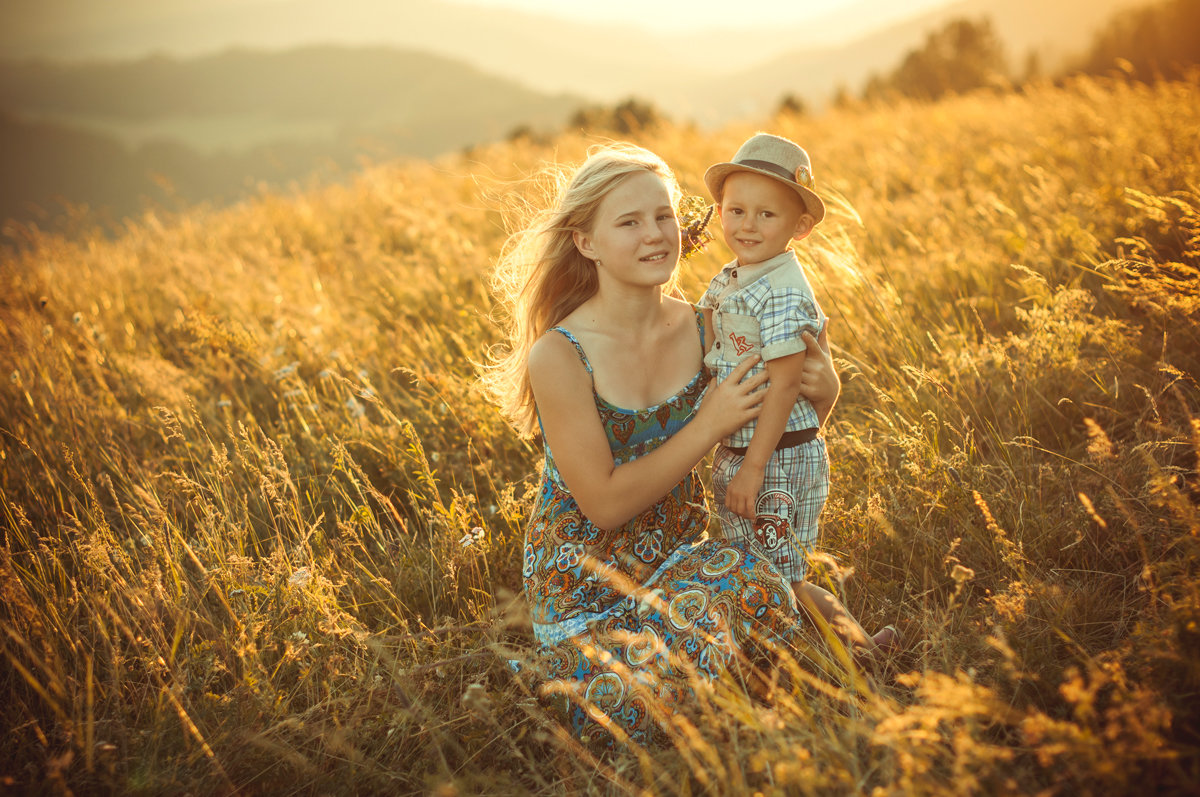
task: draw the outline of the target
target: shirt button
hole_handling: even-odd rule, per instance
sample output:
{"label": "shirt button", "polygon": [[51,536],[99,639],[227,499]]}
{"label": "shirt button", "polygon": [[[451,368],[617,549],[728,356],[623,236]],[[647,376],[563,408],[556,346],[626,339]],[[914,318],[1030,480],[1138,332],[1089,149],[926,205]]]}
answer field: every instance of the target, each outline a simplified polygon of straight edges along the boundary
{"label": "shirt button", "polygon": [[738,275],[738,273],[736,269],[731,272],[732,277],[736,278]]}
{"label": "shirt button", "polygon": [[720,349],[721,345],[722,344],[718,341],[713,344],[715,349]]}

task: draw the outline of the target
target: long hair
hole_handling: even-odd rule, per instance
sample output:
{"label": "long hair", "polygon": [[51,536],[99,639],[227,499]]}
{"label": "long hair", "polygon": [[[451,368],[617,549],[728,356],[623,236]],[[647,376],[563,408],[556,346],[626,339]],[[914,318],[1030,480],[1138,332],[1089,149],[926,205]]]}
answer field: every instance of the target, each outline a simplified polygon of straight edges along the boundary
{"label": "long hair", "polygon": [[481,381],[521,436],[530,436],[536,428],[536,411],[527,366],[529,352],[535,341],[596,293],[599,284],[594,262],[580,254],[573,239],[574,232],[591,233],[600,204],[610,191],[630,175],[645,171],[658,175],[666,183],[674,207],[681,192],[671,170],[660,157],[645,149],[627,144],[611,144],[595,149],[571,177],[563,168],[551,168],[548,174],[555,200],[507,239],[491,278],[508,342],[489,354],[492,362],[483,371]]}

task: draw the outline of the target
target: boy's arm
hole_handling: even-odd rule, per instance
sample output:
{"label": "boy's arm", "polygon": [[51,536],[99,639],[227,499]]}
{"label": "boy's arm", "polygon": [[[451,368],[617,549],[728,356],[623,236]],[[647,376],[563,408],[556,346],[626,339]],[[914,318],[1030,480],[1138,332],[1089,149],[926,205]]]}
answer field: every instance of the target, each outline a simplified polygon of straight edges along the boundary
{"label": "boy's arm", "polygon": [[774,451],[786,426],[787,420],[800,392],[807,350],[766,361],[765,365],[769,380],[767,391],[752,439],[739,470],[730,481],[726,495],[726,506],[732,513],[748,518],[755,518],[755,509],[767,462]]}

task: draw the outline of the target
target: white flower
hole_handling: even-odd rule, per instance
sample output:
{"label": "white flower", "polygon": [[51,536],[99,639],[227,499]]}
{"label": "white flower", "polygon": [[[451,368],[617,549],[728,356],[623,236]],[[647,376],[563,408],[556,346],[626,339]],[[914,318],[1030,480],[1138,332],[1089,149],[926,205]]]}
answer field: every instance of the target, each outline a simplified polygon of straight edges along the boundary
{"label": "white flower", "polygon": [[366,412],[365,406],[354,397],[352,396],[344,403],[352,418],[360,418],[364,416]]}
{"label": "white flower", "polygon": [[231,407],[232,403],[230,399],[222,399],[217,402],[216,406],[219,408]]}
{"label": "white flower", "polygon": [[73,323],[77,325],[81,323],[83,319],[82,313],[77,311],[73,314],[72,319]]}
{"label": "white flower", "polygon": [[308,584],[311,579],[311,570],[307,567],[301,567],[295,571],[290,577],[288,582],[289,586],[302,587]]}
{"label": "white flower", "polygon": [[299,643],[307,641],[307,634],[302,631],[296,631],[291,634],[291,639],[295,642]]}
{"label": "white flower", "polygon": [[483,528],[477,526],[473,528],[460,538],[459,543],[463,548],[470,547],[472,544],[481,542],[484,539],[485,533]]}

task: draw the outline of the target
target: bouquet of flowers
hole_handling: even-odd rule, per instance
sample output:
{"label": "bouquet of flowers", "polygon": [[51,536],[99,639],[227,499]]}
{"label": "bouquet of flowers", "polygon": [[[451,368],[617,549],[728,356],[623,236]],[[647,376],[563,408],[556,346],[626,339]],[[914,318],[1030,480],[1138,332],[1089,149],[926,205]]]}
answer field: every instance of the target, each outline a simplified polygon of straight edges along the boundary
{"label": "bouquet of flowers", "polygon": [[681,234],[681,259],[686,259],[691,255],[703,249],[714,237],[707,229],[715,209],[715,205],[709,205],[702,197],[694,195],[683,195],[679,201],[677,211]]}

